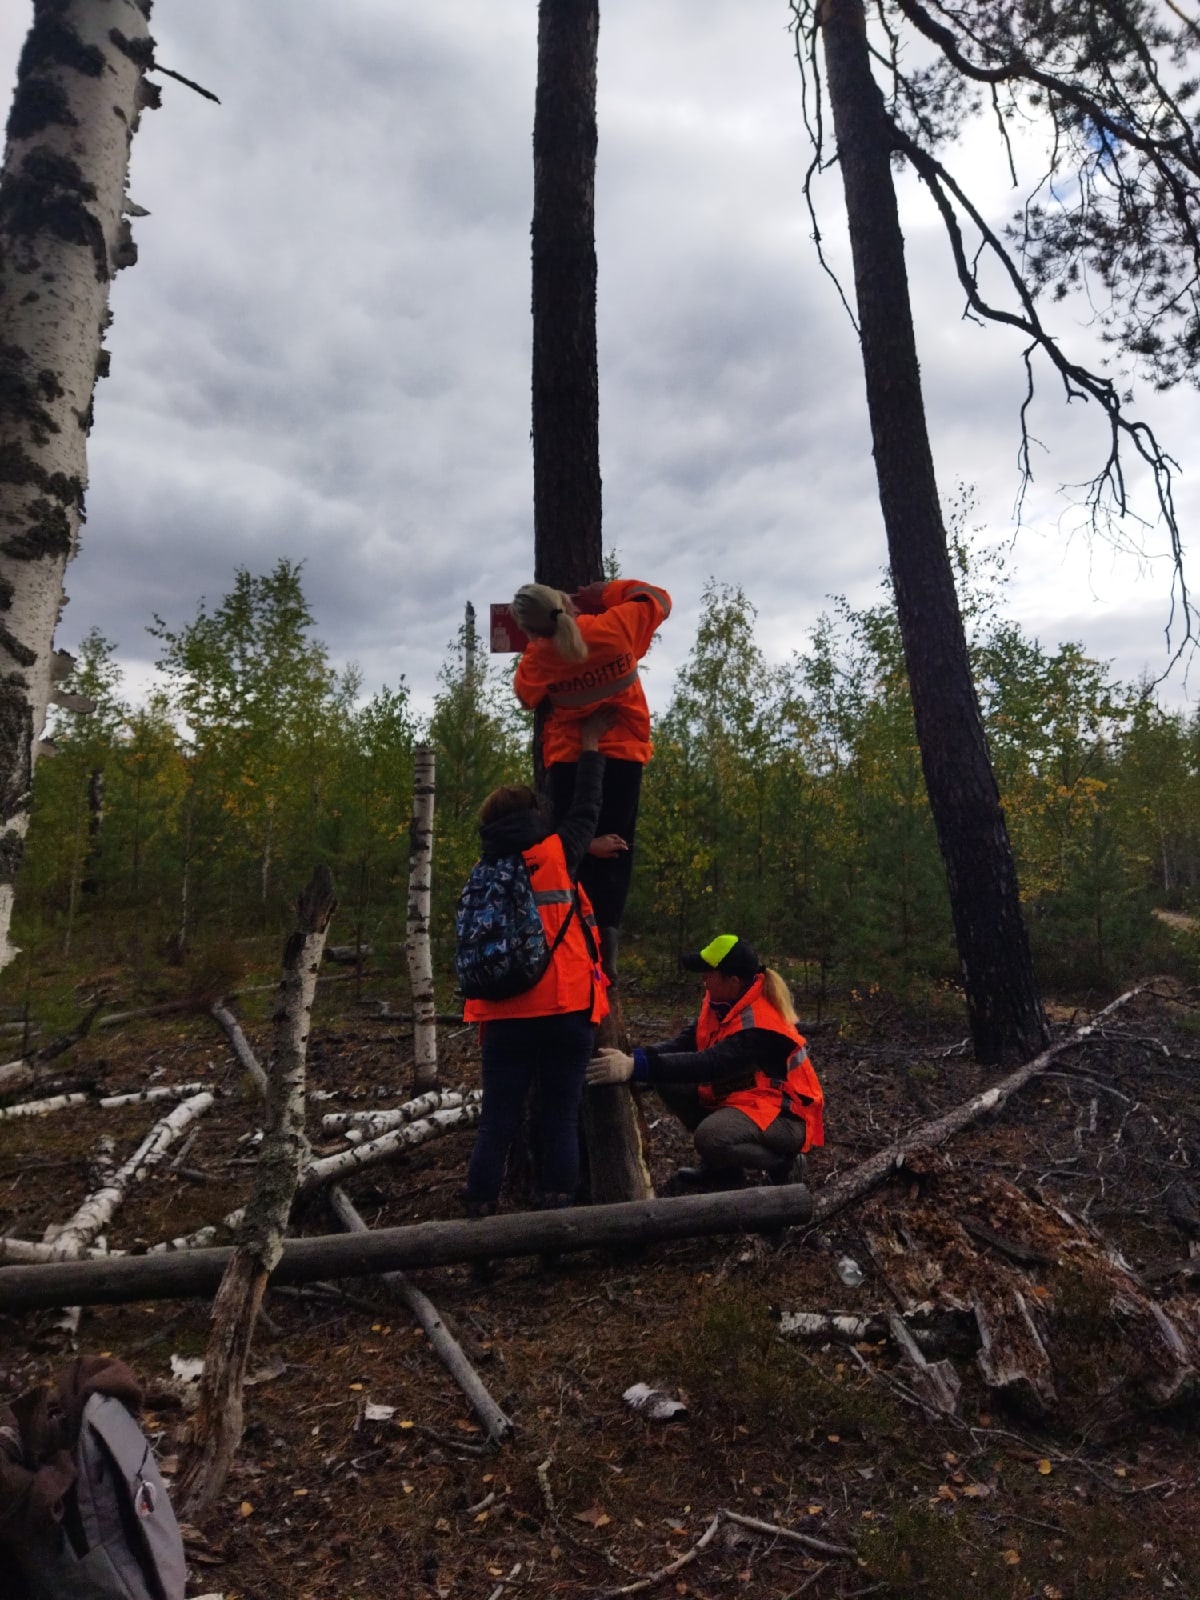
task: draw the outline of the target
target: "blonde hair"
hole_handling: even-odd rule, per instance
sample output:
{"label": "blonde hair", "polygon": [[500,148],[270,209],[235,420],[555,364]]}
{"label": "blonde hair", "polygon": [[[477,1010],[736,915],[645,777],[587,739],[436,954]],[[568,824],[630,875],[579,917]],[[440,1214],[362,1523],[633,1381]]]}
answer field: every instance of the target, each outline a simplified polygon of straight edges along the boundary
{"label": "blonde hair", "polygon": [[515,619],[523,631],[532,637],[550,639],[557,653],[565,660],[578,663],[588,657],[588,646],[576,620],[568,611],[565,604],[567,597],[561,592],[547,585],[530,583],[519,589],[513,599],[512,608]]}
{"label": "blonde hair", "polygon": [[778,972],[770,968],[763,968],[763,991],[766,998],[782,1015],[789,1024],[797,1022],[797,1015],[791,993],[787,984]]}

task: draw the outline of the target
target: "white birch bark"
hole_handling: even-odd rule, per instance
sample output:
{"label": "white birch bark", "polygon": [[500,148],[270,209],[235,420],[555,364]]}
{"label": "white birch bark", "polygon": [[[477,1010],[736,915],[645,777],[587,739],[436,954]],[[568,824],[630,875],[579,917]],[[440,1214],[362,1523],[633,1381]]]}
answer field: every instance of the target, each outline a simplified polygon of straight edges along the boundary
{"label": "white birch bark", "polygon": [[57,1110],[80,1104],[92,1103],[93,1097],[87,1093],[77,1092],[62,1094],[35,1101],[29,1101],[0,1109],[0,1120],[8,1120],[20,1118],[47,1115]]}
{"label": "white birch bark", "polygon": [[396,1108],[325,1114],[322,1119],[322,1132],[327,1135],[342,1135],[351,1142],[379,1135],[444,1109],[452,1109],[481,1098],[481,1091],[434,1090],[406,1102]]}
{"label": "white birch bark", "polygon": [[0,1108],[0,1120],[46,1115],[58,1110],[84,1104],[93,1104],[105,1110],[139,1104],[185,1099],[203,1092],[204,1084],[197,1082],[188,1084],[156,1087],[146,1090],[104,1097],[97,1100],[92,1094],[84,1092],[71,1092]]}
{"label": "white birch bark", "polygon": [[0,969],[16,954],[9,938],[15,879],[27,831],[33,766],[55,684],[53,635],[63,600],[64,567],[76,550],[87,474],[86,447],[95,384],[108,359],[102,347],[112,278],[135,257],[125,210],[130,144],[142,109],[157,102],[157,92],[143,77],[153,58],[145,0],[64,0],[53,8],[39,4],[21,60],[0,181]]}
{"label": "white birch bark", "polygon": [[478,1100],[458,1107],[435,1112],[429,1117],[406,1125],[371,1141],[314,1161],[304,1171],[301,1186],[306,1191],[330,1181],[337,1180],[369,1164],[385,1159],[401,1150],[412,1148],[444,1133],[472,1126],[479,1121],[482,1102]]}
{"label": "white birch bark", "polygon": [[141,1179],[149,1169],[160,1162],[178,1138],[214,1104],[212,1093],[204,1092],[180,1103],[153,1127],[131,1157],[116,1170],[109,1181],[86,1198],[72,1218],[64,1224],[51,1226],[44,1242],[54,1246],[54,1259],[72,1259],[82,1255],[110,1222],[130,1186]]}
{"label": "white birch bark", "polygon": [[435,996],[430,941],[430,922],[435,774],[435,751],[429,746],[419,746],[414,753],[414,794],[411,838],[406,951],[412,991],[414,1022],[414,1056],[413,1093],[418,1094],[437,1087],[438,1079]]}
{"label": "white birch bark", "polygon": [[186,1448],[176,1486],[184,1516],[193,1517],[213,1504],[221,1490],[243,1433],[243,1390],[254,1327],[270,1273],[281,1258],[288,1215],[310,1151],[305,1131],[306,1056],[313,1000],[328,927],[337,905],[329,869],[318,867],[298,900],[296,928],[285,947],[279,995],[274,1014],[274,1041],[267,1077],[266,1128],[253,1191],[240,1227],[238,1245],[223,1277],[215,1299],[192,1437]]}

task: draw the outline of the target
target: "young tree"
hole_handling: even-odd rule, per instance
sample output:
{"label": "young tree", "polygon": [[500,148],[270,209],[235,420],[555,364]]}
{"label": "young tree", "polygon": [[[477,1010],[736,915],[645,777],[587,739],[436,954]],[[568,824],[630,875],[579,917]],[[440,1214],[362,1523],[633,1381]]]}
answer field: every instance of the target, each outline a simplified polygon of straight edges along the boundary
{"label": "young tree", "polygon": [[0,183],[0,564],[0,968],[15,954],[9,938],[15,879],[27,830],[33,766],[56,671],[51,641],[62,602],[65,564],[74,552],[83,516],[87,438],[95,383],[108,364],[101,342],[108,320],[109,290],[116,271],[136,259],[125,210],[130,145],[143,108],[156,104],[157,91],[145,81],[154,56],[147,25],[152,0],[35,0],[33,24],[21,55]]}
{"label": "young tree", "polygon": [[[284,854],[292,846],[300,858],[307,851],[321,797],[322,776],[314,753],[336,697],[337,680],[323,645],[309,635],[314,621],[301,586],[301,566],[284,558],[264,577],[239,568],[233,589],[211,614],[202,601],[196,619],[175,631],[158,618],[150,630],[163,646],[158,664],[167,677],[171,700],[192,745],[184,823],[184,878],[189,901],[194,891],[193,863],[223,859],[235,870],[229,889],[267,908],[282,867],[295,866]],[[191,911],[181,921],[180,938],[186,945]],[[240,848],[240,860],[231,860],[230,845]]]}

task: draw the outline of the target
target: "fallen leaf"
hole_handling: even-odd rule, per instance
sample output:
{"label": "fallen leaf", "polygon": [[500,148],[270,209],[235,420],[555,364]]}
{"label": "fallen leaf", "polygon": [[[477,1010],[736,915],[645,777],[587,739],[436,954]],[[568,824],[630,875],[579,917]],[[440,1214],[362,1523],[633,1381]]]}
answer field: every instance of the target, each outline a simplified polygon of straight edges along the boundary
{"label": "fallen leaf", "polygon": [[591,1507],[575,1514],[574,1519],[595,1528],[599,1528],[611,1522],[611,1518],[598,1503]]}
{"label": "fallen leaf", "polygon": [[254,1507],[252,1503],[248,1501],[244,1501],[240,1503],[239,1512],[241,1517],[245,1518],[250,1516],[254,1512]]}
{"label": "fallen leaf", "polygon": [[1019,1553],[1014,1549],[1009,1548],[1002,1552],[1002,1558],[1006,1565],[1013,1566],[1018,1565],[1020,1561]]}
{"label": "fallen leaf", "polygon": [[356,1382],[348,1385],[349,1389],[353,1392],[361,1392],[365,1386],[360,1382]]}
{"label": "fallen leaf", "polygon": [[1037,1466],[1038,1473],[1043,1476],[1051,1474],[1053,1469],[1052,1464],[1048,1459],[1043,1458],[1038,1461]]}
{"label": "fallen leaf", "polygon": [[972,1483],[965,1486],[961,1492],[964,1497],[972,1499],[982,1499],[988,1497],[992,1491],[988,1485],[977,1483]]}

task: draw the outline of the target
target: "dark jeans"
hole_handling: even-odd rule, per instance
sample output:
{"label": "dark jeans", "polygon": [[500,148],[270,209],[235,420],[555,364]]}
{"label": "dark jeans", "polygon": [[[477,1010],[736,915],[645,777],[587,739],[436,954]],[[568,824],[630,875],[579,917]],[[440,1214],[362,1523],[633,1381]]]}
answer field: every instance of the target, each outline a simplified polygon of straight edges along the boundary
{"label": "dark jeans", "polygon": [[[591,900],[598,927],[619,928],[631,880],[643,763],[609,757],[605,761],[601,807],[596,834],[617,833],[629,846],[628,851],[607,860],[585,855],[578,877]],[[558,763],[547,769],[554,823],[560,822],[570,809],[574,792],[576,773],[576,763]]]}
{"label": "dark jeans", "polygon": [[743,1112],[734,1107],[709,1108],[701,1104],[695,1087],[687,1084],[655,1084],[655,1088],[667,1109],[680,1119],[693,1134],[694,1144],[703,1166],[720,1172],[735,1168],[770,1170],[802,1153],[807,1126],[801,1119],[782,1113],[763,1130]]}
{"label": "dark jeans", "polygon": [[483,1103],[478,1133],[467,1170],[466,1193],[472,1202],[494,1204],[499,1197],[508,1153],[518,1132],[526,1098],[536,1083],[535,1159],[544,1194],[573,1197],[579,1181],[579,1113],[586,1067],[593,1053],[594,1029],[587,1010],[552,1016],[490,1020],[483,1025],[482,1060]]}

